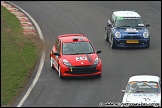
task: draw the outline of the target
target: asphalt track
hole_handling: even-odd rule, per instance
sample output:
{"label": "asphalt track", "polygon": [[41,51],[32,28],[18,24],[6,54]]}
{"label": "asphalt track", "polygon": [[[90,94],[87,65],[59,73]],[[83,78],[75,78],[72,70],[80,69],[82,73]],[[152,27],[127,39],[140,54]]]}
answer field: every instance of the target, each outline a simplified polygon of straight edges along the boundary
{"label": "asphalt track", "polygon": [[[136,75],[147,74],[152,75],[156,75],[161,77],[161,1],[106,1],[10,1],[20,7],[33,17],[40,27],[43,34],[45,45],[45,53],[46,53],[44,65],[39,78],[36,84],[31,92],[25,101],[22,105],[22,107],[99,107],[99,104],[105,106],[105,103],[113,102],[116,103],[122,101],[123,93],[120,91],[125,88],[129,77]],[[50,68],[50,60],[49,55],[52,47],[55,41],[57,36],[66,33],[82,33],[89,38],[97,50],[99,49],[103,52],[99,55],[102,60],[103,66],[103,73],[101,78],[77,78],[60,80],[56,71]],[[111,49],[110,43],[105,41],[104,36],[104,28],[107,21],[111,16],[112,11],[117,10],[125,10],[136,10],[142,16],[144,23],[149,23],[151,26],[148,28],[150,32],[151,38],[151,44],[149,49]],[[29,84],[18,99],[13,106],[17,106],[20,101],[26,92],[29,86],[32,82],[37,71],[36,68],[34,74],[29,83]]]}

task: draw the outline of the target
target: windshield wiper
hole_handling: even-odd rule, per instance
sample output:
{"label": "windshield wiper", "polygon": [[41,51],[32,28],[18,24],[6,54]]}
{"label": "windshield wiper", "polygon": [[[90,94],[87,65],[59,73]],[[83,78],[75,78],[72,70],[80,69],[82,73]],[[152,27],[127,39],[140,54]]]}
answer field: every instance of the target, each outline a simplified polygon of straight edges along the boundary
{"label": "windshield wiper", "polygon": [[135,92],[137,92],[138,93],[143,92],[145,91],[139,90]]}
{"label": "windshield wiper", "polygon": [[143,26],[132,26],[132,28],[137,27],[145,27]]}
{"label": "windshield wiper", "polygon": [[157,89],[145,83],[143,83],[143,84],[155,89]]}
{"label": "windshield wiper", "polygon": [[91,53],[78,53],[81,54],[93,54]]}
{"label": "windshield wiper", "polygon": [[133,27],[131,26],[117,26],[115,27],[119,28],[122,27],[120,28],[125,27]]}
{"label": "windshield wiper", "polygon": [[93,54],[93,52],[75,52],[77,53],[72,53],[68,55],[72,55],[85,54]]}
{"label": "windshield wiper", "polygon": [[71,53],[73,54],[68,54],[71,55],[77,55],[81,53]]}

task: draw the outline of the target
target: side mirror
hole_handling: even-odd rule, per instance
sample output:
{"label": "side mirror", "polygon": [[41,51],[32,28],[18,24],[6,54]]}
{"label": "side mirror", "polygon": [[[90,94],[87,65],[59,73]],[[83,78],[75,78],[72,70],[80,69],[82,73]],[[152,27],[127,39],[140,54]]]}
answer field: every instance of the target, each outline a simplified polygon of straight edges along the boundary
{"label": "side mirror", "polygon": [[109,20],[108,19],[107,26],[111,26],[111,21]]}
{"label": "side mirror", "polygon": [[146,24],[146,27],[149,27],[150,25],[151,24]]}
{"label": "side mirror", "polygon": [[60,56],[61,55],[57,52],[55,52],[54,55],[56,55]]}
{"label": "side mirror", "polygon": [[99,51],[95,52],[98,54],[101,53],[100,49]]}
{"label": "side mirror", "polygon": [[107,26],[111,26],[111,24],[107,23]]}
{"label": "side mirror", "polygon": [[121,92],[125,93],[127,91],[125,90],[121,90]]}

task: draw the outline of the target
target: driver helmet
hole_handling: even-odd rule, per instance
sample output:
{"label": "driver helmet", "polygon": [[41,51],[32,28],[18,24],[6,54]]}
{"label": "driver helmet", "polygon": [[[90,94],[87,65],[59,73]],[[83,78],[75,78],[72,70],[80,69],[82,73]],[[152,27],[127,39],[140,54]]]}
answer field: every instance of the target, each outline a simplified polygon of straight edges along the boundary
{"label": "driver helmet", "polygon": [[69,49],[69,45],[65,44],[64,45],[63,47],[64,51],[68,51]]}
{"label": "driver helmet", "polygon": [[136,92],[137,90],[137,83],[133,83],[135,84],[131,84],[130,87],[131,92]]}

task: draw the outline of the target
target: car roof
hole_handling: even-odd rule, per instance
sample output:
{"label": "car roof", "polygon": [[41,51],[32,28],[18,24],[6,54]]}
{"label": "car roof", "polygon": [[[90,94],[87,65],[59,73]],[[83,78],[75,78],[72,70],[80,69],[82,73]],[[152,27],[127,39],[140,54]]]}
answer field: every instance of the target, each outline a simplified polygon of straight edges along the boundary
{"label": "car roof", "polygon": [[128,82],[135,81],[152,81],[159,82],[160,80],[161,79],[157,76],[151,75],[138,75],[130,77]]}
{"label": "car roof", "polygon": [[[64,35],[60,35],[57,37],[61,39],[63,43],[71,42],[75,42],[73,41],[78,42],[89,42],[89,39],[82,34],[62,34]],[[77,41],[75,40],[78,39]]]}
{"label": "car roof", "polygon": [[133,11],[116,11],[112,13],[117,17],[141,17],[137,12]]}

